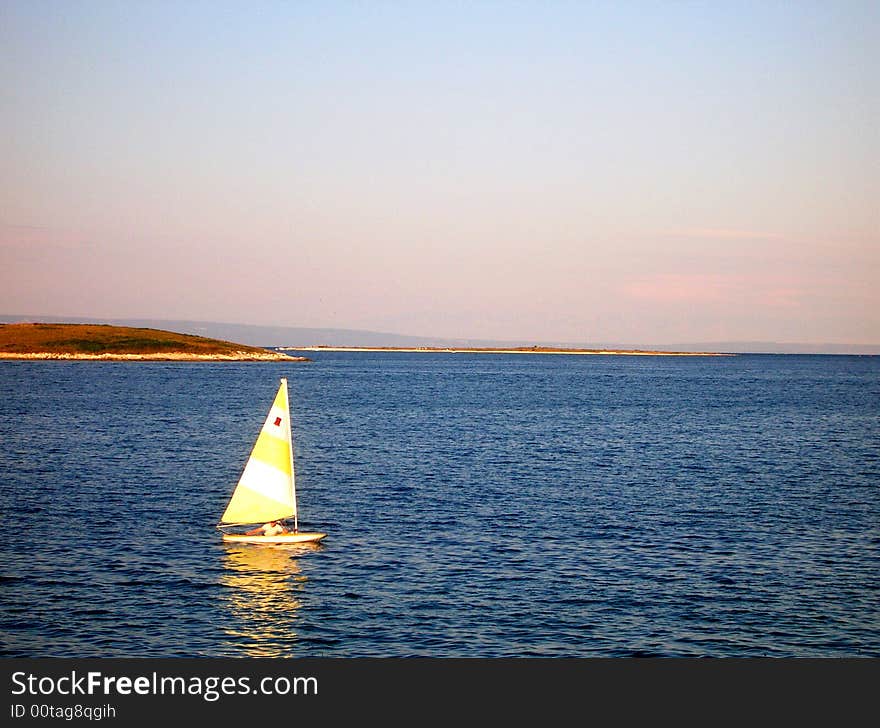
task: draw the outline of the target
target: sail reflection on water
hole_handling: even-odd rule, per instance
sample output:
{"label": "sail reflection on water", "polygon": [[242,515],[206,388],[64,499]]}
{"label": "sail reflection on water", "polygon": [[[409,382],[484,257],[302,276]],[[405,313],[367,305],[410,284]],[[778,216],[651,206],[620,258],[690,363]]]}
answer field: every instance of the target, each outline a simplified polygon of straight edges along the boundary
{"label": "sail reflection on water", "polygon": [[305,545],[272,547],[243,545],[239,546],[225,546],[221,582],[224,587],[224,598],[231,620],[224,630],[229,638],[228,645],[235,654],[252,657],[279,657],[292,656],[297,641],[296,624],[300,601],[297,597],[307,578],[300,571],[296,556],[318,547]]}

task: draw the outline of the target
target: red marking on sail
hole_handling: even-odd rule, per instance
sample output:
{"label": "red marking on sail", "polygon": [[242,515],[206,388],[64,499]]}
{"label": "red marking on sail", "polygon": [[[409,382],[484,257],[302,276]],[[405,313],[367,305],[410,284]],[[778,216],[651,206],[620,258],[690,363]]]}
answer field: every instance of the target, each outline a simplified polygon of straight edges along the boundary
{"label": "red marking on sail", "polygon": [[276,417],[274,424],[276,426],[280,426],[282,422],[282,418],[280,417]]}

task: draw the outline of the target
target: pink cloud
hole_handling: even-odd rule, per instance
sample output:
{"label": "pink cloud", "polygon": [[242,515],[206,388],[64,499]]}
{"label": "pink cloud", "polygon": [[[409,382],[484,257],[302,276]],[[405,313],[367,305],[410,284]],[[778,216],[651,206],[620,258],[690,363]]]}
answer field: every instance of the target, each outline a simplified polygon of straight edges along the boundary
{"label": "pink cloud", "polygon": [[685,228],[665,232],[664,235],[676,237],[722,240],[749,240],[754,241],[767,240],[797,242],[790,236],[776,232],[722,228]]}
{"label": "pink cloud", "polygon": [[797,307],[802,299],[801,290],[785,277],[769,273],[757,274],[753,276],[691,273],[645,275],[624,283],[621,287],[622,293],[629,298],[658,305],[684,303],[712,305],[733,303],[764,306],[776,309]]}
{"label": "pink cloud", "polygon": [[660,303],[691,302],[712,302],[724,300],[730,293],[730,282],[717,275],[685,274],[658,274],[642,277],[625,283],[622,288],[625,295],[631,298]]}
{"label": "pink cloud", "polygon": [[4,223],[0,223],[0,246],[11,249],[18,248],[26,249],[31,248],[51,249],[56,248],[75,248],[88,247],[88,243],[84,241],[83,234],[75,231],[39,226],[17,225]]}

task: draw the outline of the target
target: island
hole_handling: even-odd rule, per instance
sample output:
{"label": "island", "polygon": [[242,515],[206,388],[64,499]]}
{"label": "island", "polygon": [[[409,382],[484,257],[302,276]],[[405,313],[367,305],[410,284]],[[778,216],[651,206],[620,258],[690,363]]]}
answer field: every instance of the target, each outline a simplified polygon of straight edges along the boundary
{"label": "island", "polygon": [[31,323],[0,323],[0,359],[39,360],[176,361],[311,361],[306,357],[289,355],[276,351],[225,341],[156,329],[92,324]]}

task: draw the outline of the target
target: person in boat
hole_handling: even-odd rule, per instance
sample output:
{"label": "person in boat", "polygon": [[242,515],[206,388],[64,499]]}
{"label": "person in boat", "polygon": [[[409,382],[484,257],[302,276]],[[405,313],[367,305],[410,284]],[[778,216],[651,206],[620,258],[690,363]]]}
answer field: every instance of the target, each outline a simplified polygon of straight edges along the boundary
{"label": "person in boat", "polygon": [[272,536],[289,532],[289,530],[281,520],[275,520],[256,528],[246,532],[246,535],[259,535]]}

